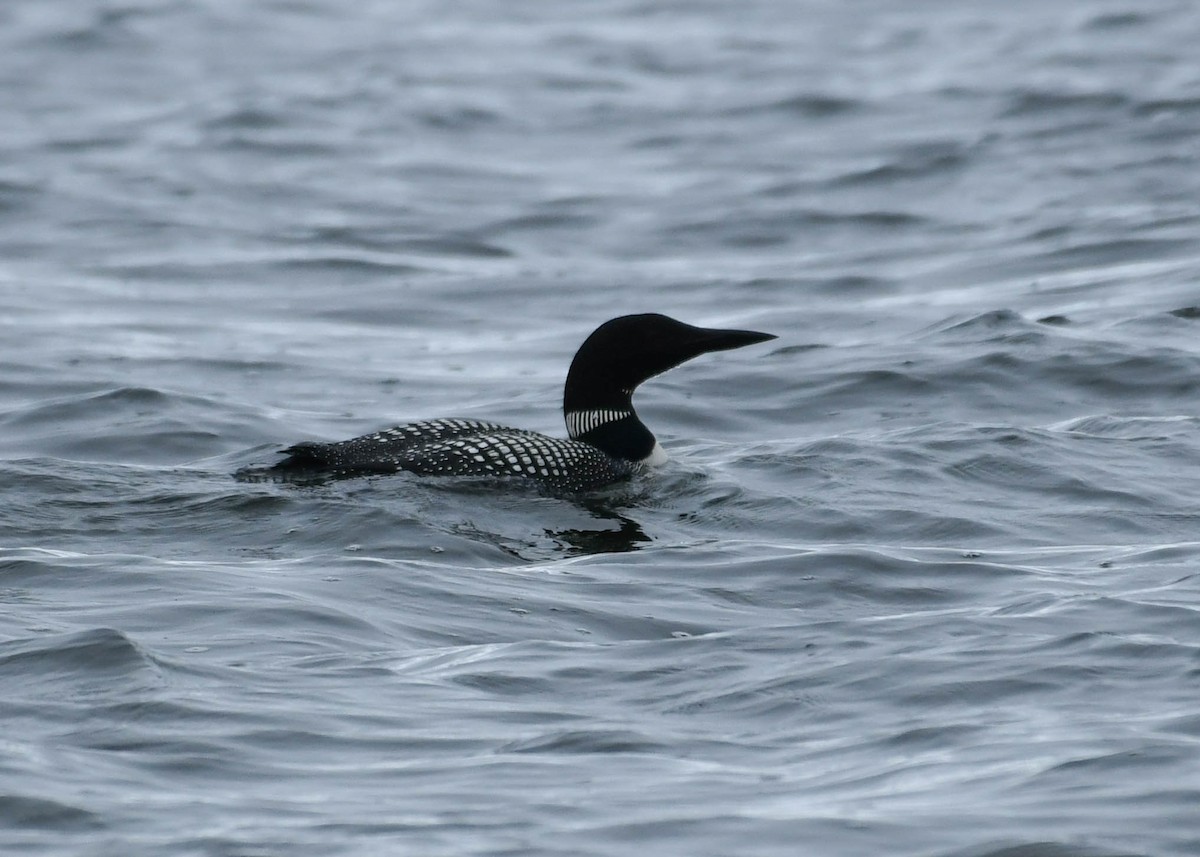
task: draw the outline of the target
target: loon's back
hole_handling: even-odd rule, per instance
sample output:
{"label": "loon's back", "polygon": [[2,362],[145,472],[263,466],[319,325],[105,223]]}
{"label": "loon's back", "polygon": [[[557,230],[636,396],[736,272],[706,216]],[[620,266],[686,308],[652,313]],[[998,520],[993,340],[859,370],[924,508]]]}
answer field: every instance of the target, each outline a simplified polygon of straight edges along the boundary
{"label": "loon's back", "polygon": [[666,458],[654,436],[636,415],[631,401],[634,389],[645,380],[706,352],[731,349],[776,338],[772,335],[752,331],[699,328],[658,314],[623,316],[604,323],[588,337],[575,355],[565,382],[563,405],[569,440],[487,422],[463,419],[441,419],[414,423],[335,443],[304,442],[284,450],[288,457],[265,471],[243,471],[253,475],[325,475],[339,477],[407,471],[422,475],[504,477],[522,477],[556,490],[578,491],[599,487],[628,477]]}
{"label": "loon's back", "polygon": [[302,442],[283,451],[290,456],[272,467],[275,472],[320,473],[341,477],[406,471],[426,476],[492,477],[526,477],[554,490],[581,491],[606,485],[632,475],[637,468],[633,463],[611,457],[589,443],[553,438],[539,433],[483,421],[451,418],[410,423],[341,442],[327,443]]}

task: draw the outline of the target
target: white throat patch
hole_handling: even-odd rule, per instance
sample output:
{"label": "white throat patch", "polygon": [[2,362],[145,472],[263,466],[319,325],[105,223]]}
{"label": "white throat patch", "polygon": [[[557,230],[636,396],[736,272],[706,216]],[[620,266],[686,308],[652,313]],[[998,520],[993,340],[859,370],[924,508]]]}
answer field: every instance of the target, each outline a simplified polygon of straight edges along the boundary
{"label": "white throat patch", "polygon": [[639,463],[644,466],[657,467],[667,463],[668,455],[656,439],[654,447],[649,455]]}

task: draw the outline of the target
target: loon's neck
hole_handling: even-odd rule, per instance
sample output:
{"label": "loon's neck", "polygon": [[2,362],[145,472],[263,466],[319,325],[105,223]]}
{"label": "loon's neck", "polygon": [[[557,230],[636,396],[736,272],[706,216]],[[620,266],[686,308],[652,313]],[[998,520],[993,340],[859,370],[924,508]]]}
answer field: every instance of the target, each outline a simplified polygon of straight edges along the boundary
{"label": "loon's neck", "polygon": [[570,438],[588,443],[616,458],[657,466],[666,460],[666,456],[655,437],[639,418],[633,408],[630,393],[625,393],[623,402],[619,399],[609,400],[606,407],[585,407],[574,410],[565,410],[564,416]]}

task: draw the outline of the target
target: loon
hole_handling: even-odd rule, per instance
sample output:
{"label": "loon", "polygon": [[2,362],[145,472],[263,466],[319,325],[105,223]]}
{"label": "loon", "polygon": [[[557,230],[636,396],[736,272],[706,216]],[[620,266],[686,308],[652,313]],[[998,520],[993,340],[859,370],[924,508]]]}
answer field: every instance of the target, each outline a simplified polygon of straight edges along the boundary
{"label": "loon", "polygon": [[563,409],[569,439],[555,438],[531,431],[473,419],[436,419],[403,425],[344,441],[328,443],[304,442],[281,451],[289,457],[267,469],[278,474],[298,473],[346,477],[407,471],[422,475],[529,478],[547,489],[572,492],[599,488],[665,462],[667,456],[649,429],[640,421],[632,405],[632,392],[643,382],[701,354],[737,348],[778,338],[762,332],[696,327],[657,313],[621,316],[601,324],[582,344],[570,365],[564,388]]}

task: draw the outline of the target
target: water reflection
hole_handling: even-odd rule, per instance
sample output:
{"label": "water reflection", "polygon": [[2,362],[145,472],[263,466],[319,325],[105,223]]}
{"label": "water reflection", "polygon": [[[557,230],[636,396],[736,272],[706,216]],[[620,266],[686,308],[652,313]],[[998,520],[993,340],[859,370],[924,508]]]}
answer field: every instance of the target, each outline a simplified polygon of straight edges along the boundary
{"label": "water reflection", "polygon": [[571,528],[559,530],[545,530],[545,535],[563,544],[563,552],[570,556],[612,553],[633,552],[652,542],[639,523],[626,515],[614,511],[599,503],[585,503],[580,504],[596,518],[602,521],[615,523],[616,527],[592,528]]}

